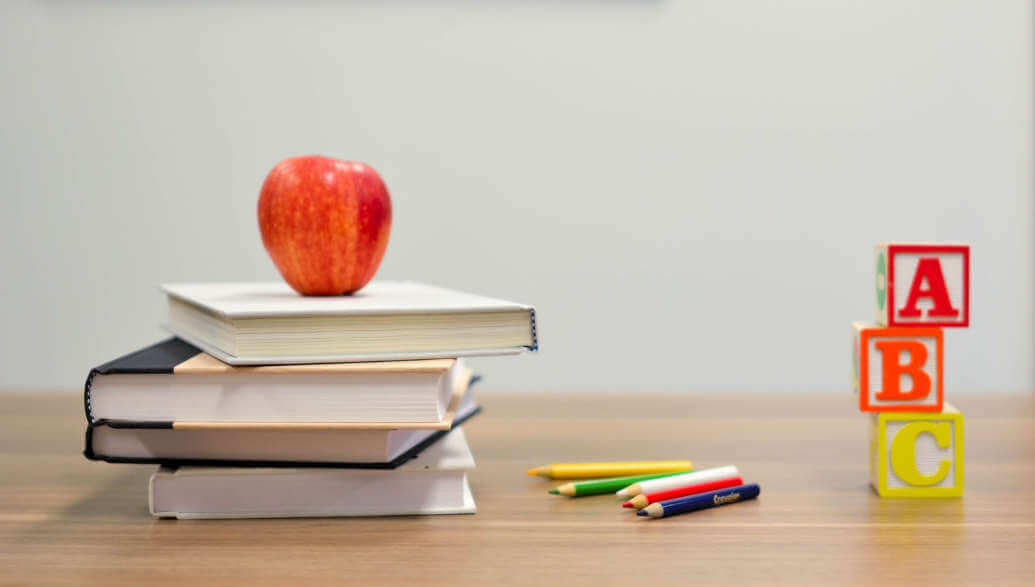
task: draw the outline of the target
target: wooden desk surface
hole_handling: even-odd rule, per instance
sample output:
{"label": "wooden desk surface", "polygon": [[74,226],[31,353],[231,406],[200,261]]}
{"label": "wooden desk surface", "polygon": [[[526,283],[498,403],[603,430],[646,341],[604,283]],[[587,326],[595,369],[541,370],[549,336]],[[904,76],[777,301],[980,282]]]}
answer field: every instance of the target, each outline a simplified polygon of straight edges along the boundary
{"label": "wooden desk surface", "polygon": [[[83,423],[78,395],[0,393],[0,583],[131,583],[188,581],[251,582],[506,583],[819,583],[939,583],[950,582],[1031,583],[1035,568],[1035,395],[953,397],[966,418],[966,496],[961,500],[880,500],[867,487],[865,418],[853,409],[851,396],[721,395],[481,394],[486,411],[466,427],[479,467],[471,476],[479,514],[417,518],[210,521],[153,520],[146,512],[146,485],[152,466],[89,463],[80,456]],[[546,495],[550,482],[524,476],[525,468],[557,460],[606,460],[691,457],[700,466],[736,463],[747,479],[763,485],[760,500],[658,521],[639,520],[610,496],[572,499]]]}

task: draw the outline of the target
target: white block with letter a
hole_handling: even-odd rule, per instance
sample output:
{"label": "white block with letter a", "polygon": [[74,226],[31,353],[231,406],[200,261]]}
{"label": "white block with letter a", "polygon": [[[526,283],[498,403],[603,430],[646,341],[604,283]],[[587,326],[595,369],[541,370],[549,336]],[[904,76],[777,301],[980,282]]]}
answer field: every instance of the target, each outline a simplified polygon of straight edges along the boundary
{"label": "white block with letter a", "polygon": [[965,244],[930,244],[878,243],[876,247],[876,317],[878,325],[891,327],[914,326],[969,327],[969,286],[970,246]]}

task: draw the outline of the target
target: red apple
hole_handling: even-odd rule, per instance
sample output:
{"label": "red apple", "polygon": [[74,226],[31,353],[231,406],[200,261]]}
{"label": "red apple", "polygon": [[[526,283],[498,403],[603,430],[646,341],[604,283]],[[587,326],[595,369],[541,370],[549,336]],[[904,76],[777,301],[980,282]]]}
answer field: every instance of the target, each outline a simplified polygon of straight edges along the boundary
{"label": "red apple", "polygon": [[379,174],[367,164],[318,156],[303,156],[284,159],[272,169],[263,183],[258,202],[258,220],[264,246],[284,279],[293,289],[304,295],[337,295],[355,292],[369,282],[377,271],[388,244],[392,212],[390,196]]}

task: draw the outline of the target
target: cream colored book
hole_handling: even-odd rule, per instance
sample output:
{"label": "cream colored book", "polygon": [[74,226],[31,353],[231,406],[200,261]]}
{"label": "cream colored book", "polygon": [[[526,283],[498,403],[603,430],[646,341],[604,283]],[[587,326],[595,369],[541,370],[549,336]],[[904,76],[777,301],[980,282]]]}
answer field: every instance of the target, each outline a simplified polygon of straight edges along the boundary
{"label": "cream colored book", "polygon": [[228,364],[241,365],[352,362],[511,354],[538,349],[534,307],[413,282],[372,282],[354,295],[321,297],[301,296],[283,282],[265,283],[187,283],[162,285],[168,297],[168,330]]}
{"label": "cream colored book", "polygon": [[417,427],[449,429],[452,398],[461,396],[472,376],[459,359],[241,367],[229,366],[180,339],[169,339],[92,369],[84,390],[88,421],[165,422],[175,428],[240,426],[323,427],[394,428]]}
{"label": "cream colored book", "polygon": [[475,463],[462,429],[455,429],[410,462],[390,471],[365,469],[317,468],[294,469],[286,468],[160,467],[151,477],[149,505],[152,516],[169,518],[262,518],[415,515],[475,513],[475,504],[467,478]]}

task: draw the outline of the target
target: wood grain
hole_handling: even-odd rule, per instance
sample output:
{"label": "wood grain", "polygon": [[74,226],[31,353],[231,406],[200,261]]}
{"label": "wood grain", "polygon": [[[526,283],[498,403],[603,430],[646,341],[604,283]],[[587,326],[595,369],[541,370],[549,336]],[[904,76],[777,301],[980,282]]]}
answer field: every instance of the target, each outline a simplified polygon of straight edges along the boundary
{"label": "wood grain", "polygon": [[[79,395],[0,393],[0,583],[132,584],[185,582],[268,583],[518,584],[539,583],[672,583],[1029,583],[1035,572],[1035,398],[1031,394],[952,396],[966,418],[966,494],[961,500],[897,500],[877,498],[867,486],[865,417],[854,410],[852,396],[646,394],[630,408],[626,394],[482,394],[485,412],[466,426],[479,467],[471,479],[480,512],[476,515],[415,518],[214,521],[154,521],[146,513],[146,483],[152,467],[85,462],[81,455],[83,426]],[[524,475],[526,468],[555,461],[640,459],[692,458],[699,467],[736,463],[747,481],[762,484],[760,500],[657,521],[638,520],[611,495],[574,499],[546,495],[554,483]]]}

